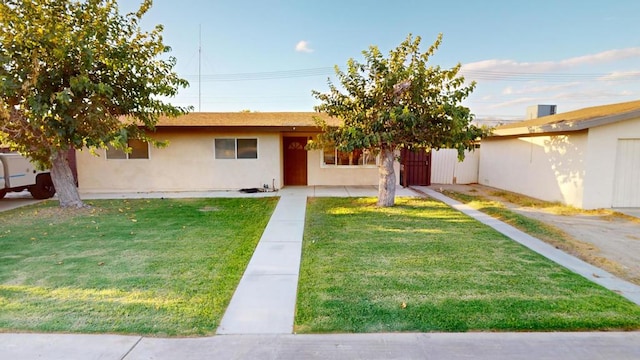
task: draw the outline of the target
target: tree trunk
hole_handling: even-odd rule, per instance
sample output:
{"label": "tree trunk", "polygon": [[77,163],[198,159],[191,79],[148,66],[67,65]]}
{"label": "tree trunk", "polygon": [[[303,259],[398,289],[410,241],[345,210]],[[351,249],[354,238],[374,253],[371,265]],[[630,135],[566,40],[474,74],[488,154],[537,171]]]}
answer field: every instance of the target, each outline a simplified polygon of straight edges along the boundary
{"label": "tree trunk", "polygon": [[85,205],[80,198],[73,174],[67,159],[67,151],[59,150],[52,154],[52,160],[51,177],[58,196],[60,206],[67,208],[80,208],[85,207]]}
{"label": "tree trunk", "polygon": [[380,155],[381,164],[379,166],[379,180],[378,199],[377,206],[382,207],[387,207],[394,206],[395,202],[395,194],[396,178],[394,170],[395,155],[393,149],[382,149]]}

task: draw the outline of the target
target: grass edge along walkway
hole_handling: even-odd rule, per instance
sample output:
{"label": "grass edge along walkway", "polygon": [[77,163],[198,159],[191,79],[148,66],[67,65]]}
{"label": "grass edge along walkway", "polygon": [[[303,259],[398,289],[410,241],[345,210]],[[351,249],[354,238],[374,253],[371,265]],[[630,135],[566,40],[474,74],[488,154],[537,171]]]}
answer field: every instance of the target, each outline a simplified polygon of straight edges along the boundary
{"label": "grass edge along walkway", "polygon": [[295,307],[301,255],[307,197],[303,194],[292,195],[282,194],[238,285],[221,321],[216,334],[291,334],[293,330]]}
{"label": "grass edge along walkway", "polygon": [[456,200],[450,198],[436,191],[426,188],[419,188],[417,189],[430,197],[438,200],[494,229],[517,242],[578,274],[593,282],[619,294],[638,305],[640,305],[640,287],[630,282],[623,280],[604,270],[566,253],[501,221]]}

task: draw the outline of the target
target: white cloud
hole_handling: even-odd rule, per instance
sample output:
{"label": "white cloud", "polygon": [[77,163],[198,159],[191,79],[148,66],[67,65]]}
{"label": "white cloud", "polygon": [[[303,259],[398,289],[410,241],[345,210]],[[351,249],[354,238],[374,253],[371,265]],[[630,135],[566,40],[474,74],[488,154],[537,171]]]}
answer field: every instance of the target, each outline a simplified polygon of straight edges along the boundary
{"label": "white cloud", "polygon": [[[461,70],[467,76],[478,75],[477,72],[483,73],[487,76],[486,72],[507,73],[535,73],[559,71],[582,65],[604,64],[631,58],[640,58],[640,47],[633,47],[635,48],[617,49],[556,61],[530,62],[520,62],[513,60],[490,59],[472,63],[464,64]],[[500,80],[505,79],[496,77],[495,80]]]}
{"label": "white cloud", "polygon": [[[535,104],[536,100],[536,98],[530,97],[523,97],[525,98],[520,98],[507,101],[499,103],[497,103],[487,106],[487,109],[496,109],[510,107],[517,105],[519,106],[523,104],[527,105],[527,106],[531,104]],[[523,114],[524,112],[524,106],[523,108]]]}
{"label": "white cloud", "polygon": [[479,83],[468,103],[473,113],[480,118],[489,117],[505,118],[512,117],[523,118],[527,106],[538,104],[557,104],[560,112],[570,111],[584,107],[635,100],[640,96],[640,46],[621,49],[614,49],[586,55],[550,61],[527,62],[508,59],[488,59],[463,65],[460,73],[469,81],[474,80]]}
{"label": "white cloud", "polygon": [[579,86],[583,83],[579,82],[569,82],[571,83],[558,84],[543,86],[535,86],[527,84],[519,88],[515,88],[511,86],[506,87],[502,91],[502,95],[514,95],[537,94],[541,93],[545,94],[552,93],[557,91],[575,87]]}
{"label": "white cloud", "polygon": [[614,71],[607,75],[600,78],[599,80],[607,81],[616,80],[627,80],[638,81],[638,78],[640,78],[640,71]]}
{"label": "white cloud", "polygon": [[298,52],[310,53],[314,51],[314,50],[309,47],[309,42],[305,41],[306,40],[301,40],[296,44],[295,49]]}

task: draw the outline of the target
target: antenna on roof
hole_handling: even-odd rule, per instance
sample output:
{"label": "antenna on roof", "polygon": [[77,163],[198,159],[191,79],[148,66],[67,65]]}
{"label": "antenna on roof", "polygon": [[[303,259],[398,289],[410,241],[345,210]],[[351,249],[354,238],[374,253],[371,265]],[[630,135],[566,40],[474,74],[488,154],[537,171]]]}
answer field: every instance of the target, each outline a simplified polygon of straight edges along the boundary
{"label": "antenna on roof", "polygon": [[202,50],[201,43],[202,45],[201,38],[201,24],[199,24],[199,46],[198,53],[199,57],[198,62],[198,111],[201,112],[201,58]]}

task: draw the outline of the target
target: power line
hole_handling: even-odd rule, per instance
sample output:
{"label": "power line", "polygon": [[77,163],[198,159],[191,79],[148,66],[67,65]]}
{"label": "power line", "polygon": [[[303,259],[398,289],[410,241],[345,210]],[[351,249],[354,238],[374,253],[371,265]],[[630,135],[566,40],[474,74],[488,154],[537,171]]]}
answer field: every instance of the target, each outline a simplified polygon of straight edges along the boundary
{"label": "power line", "polygon": [[[243,73],[219,74],[210,74],[201,76],[202,81],[220,82],[231,81],[267,80],[278,79],[298,78],[302,77],[323,76],[321,75],[329,76],[334,74],[334,71],[332,67],[324,67],[320,68],[316,68],[292,70],[277,71],[263,72]],[[194,75],[187,75],[184,77],[194,77]]]}
{"label": "power line", "polygon": [[[539,72],[519,72],[476,70],[463,71],[465,78],[476,80],[501,81],[541,81],[558,82],[591,81],[605,79],[609,81],[636,81],[640,80],[640,72],[629,73],[622,76],[617,76],[613,77],[611,73],[561,73]],[[215,82],[250,81],[298,78],[320,76],[331,76],[335,74],[333,67],[319,67],[314,68],[260,72],[235,73],[221,74],[214,74],[186,75],[187,78],[194,78],[199,76],[200,81]]]}

